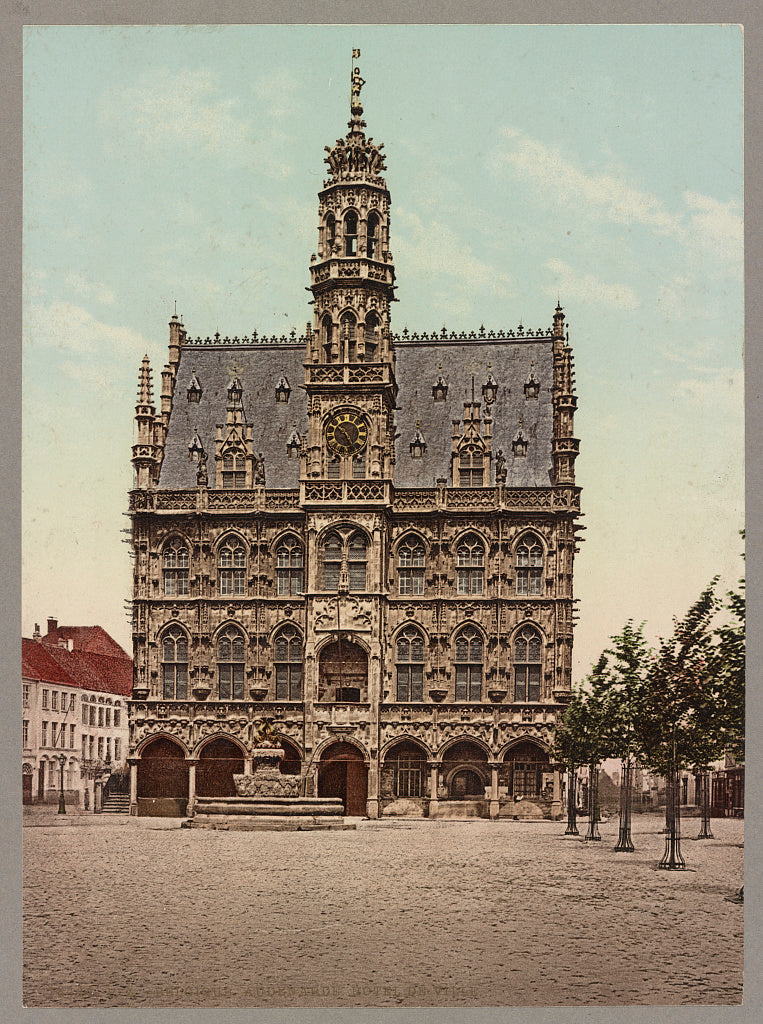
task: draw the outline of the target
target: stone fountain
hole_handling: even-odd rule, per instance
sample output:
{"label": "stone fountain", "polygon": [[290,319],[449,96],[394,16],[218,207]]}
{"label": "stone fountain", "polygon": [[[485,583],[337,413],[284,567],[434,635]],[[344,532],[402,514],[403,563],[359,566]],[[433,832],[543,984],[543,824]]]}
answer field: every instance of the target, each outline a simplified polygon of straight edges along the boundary
{"label": "stone fountain", "polygon": [[271,721],[264,719],[256,727],[256,740],[252,752],[252,774],[234,774],[233,778],[237,795],[228,797],[197,797],[193,816],[183,822],[183,827],[199,827],[235,830],[308,830],[355,828],[344,823],[344,806],[342,800],[334,797],[308,797],[301,795],[303,776],[282,774],[279,765],[285,754]]}

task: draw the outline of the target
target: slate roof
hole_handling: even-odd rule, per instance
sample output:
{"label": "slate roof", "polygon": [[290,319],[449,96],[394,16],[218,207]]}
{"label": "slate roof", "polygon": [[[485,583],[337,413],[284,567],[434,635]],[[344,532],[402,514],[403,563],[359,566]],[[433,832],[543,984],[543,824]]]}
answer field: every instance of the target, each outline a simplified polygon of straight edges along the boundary
{"label": "slate roof", "polygon": [[[453,419],[463,420],[464,402],[471,399],[474,373],[474,398],[481,403],[483,422],[486,406],[482,397],[482,385],[491,373],[498,385],[497,399],[491,408],[493,467],[498,449],[502,449],[506,462],[508,487],[549,487],[551,469],[553,356],[551,334],[545,336],[423,340],[400,339],[395,341],[397,391],[395,484],[399,487],[432,487],[439,476],[450,482]],[[304,391],[304,346],[298,343],[210,344],[186,342],[181,351],[159,488],[184,489],[196,487],[196,460],[189,457],[188,447],[197,430],[209,460],[210,484],[213,480],[217,424],[225,424],[228,385],[234,373],[241,379],[246,420],[253,425],[254,452],[264,454],[267,488],[298,488],[299,461],[286,458],[286,445],[295,427],[302,436],[307,432],[307,412]],[[513,458],[512,443],[522,419],[522,433],[530,441],[526,458]],[[427,444],[425,455],[415,460],[409,453],[417,422]],[[541,387],[538,400],[525,399],[524,385],[532,370]],[[434,402],[431,390],[440,372],[448,385],[446,401]],[[287,403],[276,403],[275,390],[282,375],[286,377],[292,390]],[[188,402],[186,392],[194,374],[203,391],[199,404]]]}

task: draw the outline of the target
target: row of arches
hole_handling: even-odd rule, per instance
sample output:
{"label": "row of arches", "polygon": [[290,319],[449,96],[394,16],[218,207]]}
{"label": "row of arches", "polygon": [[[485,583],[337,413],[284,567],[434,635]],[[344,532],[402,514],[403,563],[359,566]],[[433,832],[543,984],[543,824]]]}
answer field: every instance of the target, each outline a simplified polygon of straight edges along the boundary
{"label": "row of arches", "polygon": [[[330,528],[319,537],[320,585],[324,591],[337,591],[342,567],[347,570],[349,590],[358,592],[366,590],[368,557],[371,539],[363,530],[354,527],[348,530]],[[424,596],[428,553],[427,541],[418,534],[411,532],[403,536],[393,545],[392,556],[398,594],[406,596]],[[487,555],[490,543],[478,532],[470,530],[455,539],[456,591],[459,595],[480,595],[485,592]],[[220,538],[214,548],[217,571],[217,591],[222,596],[246,596],[248,568],[248,544],[239,533],[229,533]],[[544,543],[534,532],[526,532],[519,537],[513,546],[514,590],[518,596],[541,596],[544,565],[546,555]],[[296,535],[290,533],[277,538],[271,547],[274,560],[276,593],[280,596],[300,595],[304,592],[305,553],[303,541]],[[164,542],[160,550],[164,595],[174,597],[189,596],[191,553],[189,543],[181,536],[173,535]]]}
{"label": "row of arches", "polygon": [[337,324],[330,312],[325,312],[319,323],[320,339],[324,352],[326,363],[345,362],[353,363],[374,362],[381,342],[382,321],[378,314],[372,310],[366,313],[363,322],[350,310],[346,310],[340,316]]}
{"label": "row of arches", "polygon": [[382,250],[382,219],[376,211],[371,211],[364,220],[355,209],[348,209],[339,219],[330,211],[324,218],[319,242],[323,257],[328,258],[335,252],[347,257],[364,256],[370,259],[380,259]]}
{"label": "row of arches", "polygon": [[[392,740],[380,753],[378,764],[382,796],[391,799],[443,798],[453,800],[482,799],[490,783],[491,769],[497,762],[507,795],[517,797],[538,797],[551,766],[548,751],[540,745],[528,740],[515,741],[496,759],[480,740],[468,738],[455,739],[434,757],[424,743],[410,737]],[[279,766],[282,774],[299,775],[314,768],[316,795],[342,799],[347,815],[365,815],[368,792],[368,773],[372,763],[367,751],[354,740],[332,740],[319,749],[308,765],[304,764],[297,746],[287,739],[281,739],[285,755]],[[140,748],[137,769],[137,796],[139,800],[173,799],[181,802],[189,797],[188,752],[179,741],[167,736],[158,736],[145,741]],[[204,741],[192,757],[196,766],[195,792],[198,797],[227,797],[237,795],[233,775],[244,773],[246,750],[232,737],[220,735]],[[437,790],[432,793],[432,769],[436,770]]]}
{"label": "row of arches", "polygon": [[[346,639],[327,641],[318,653],[318,701],[358,703],[368,701],[368,653],[359,643]],[[429,698],[424,689],[429,644],[423,628],[414,622],[407,622],[393,636],[394,666],[394,689],[391,700],[404,703],[421,702]],[[454,670],[453,699],[458,702],[480,702],[485,700],[485,668],[487,637],[479,626],[469,622],[456,628],[451,641]],[[214,698],[221,700],[247,700],[245,684],[249,636],[238,624],[229,622],[221,627],[213,637],[216,655]],[[510,636],[513,674],[512,702],[538,702],[541,698],[544,642],[541,632],[535,624],[524,622]],[[275,630],[271,642],[274,689],[272,696],[276,701],[301,701],[303,697],[303,635],[295,624],[288,622]],[[162,680],[162,698],[168,700],[187,700],[188,696],[190,640],[185,628],[173,621],[160,635]]]}

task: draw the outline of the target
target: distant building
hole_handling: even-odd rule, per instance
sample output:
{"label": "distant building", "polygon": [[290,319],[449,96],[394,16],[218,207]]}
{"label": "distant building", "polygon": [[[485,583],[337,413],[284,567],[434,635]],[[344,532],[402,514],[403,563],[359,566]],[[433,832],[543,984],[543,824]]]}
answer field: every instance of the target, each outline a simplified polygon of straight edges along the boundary
{"label": "distant building", "polygon": [[115,772],[126,767],[129,735],[127,701],[132,685],[132,659],[100,626],[64,627],[51,618],[47,624],[47,635],[41,636],[38,625],[32,638],[22,638],[22,789],[24,803],[57,802],[59,795],[63,762],[63,787],[67,803],[76,803],[95,808],[95,790]]}
{"label": "distant building", "polygon": [[550,757],[555,725],[571,693],[574,559],[581,493],[575,482],[574,373],[564,314],[559,305],[538,329],[393,332],[390,319],[396,284],[384,153],[365,131],[356,72],[347,135],[327,148],[328,175],[317,195],[317,250],[309,264],[312,318],[303,335],[191,338],[174,314],[157,410],[147,356],[140,368],[130,508],[134,557],[133,618],[135,676],[131,713],[132,808],[136,813],[193,813],[195,796],[233,795],[233,774],[251,772],[257,721],[270,718],[286,752],[283,770],[302,774],[306,795],[341,797],[349,814],[562,816],[560,776]]}

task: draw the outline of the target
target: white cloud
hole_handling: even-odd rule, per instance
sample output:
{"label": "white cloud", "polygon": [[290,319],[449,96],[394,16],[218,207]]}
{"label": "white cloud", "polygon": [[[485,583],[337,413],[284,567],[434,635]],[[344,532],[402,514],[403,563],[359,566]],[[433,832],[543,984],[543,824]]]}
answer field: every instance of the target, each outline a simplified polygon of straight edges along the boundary
{"label": "white cloud", "polygon": [[741,274],[743,247],[743,219],[739,206],[735,201],[721,202],[711,197],[687,190],[683,196],[690,213],[691,235],[702,247],[725,261],[737,263]]}
{"label": "white cloud", "polygon": [[509,145],[493,153],[492,163],[495,170],[509,168],[520,175],[540,191],[552,194],[556,201],[572,206],[584,206],[591,210],[597,210],[604,216],[617,223],[628,224],[640,223],[661,234],[681,237],[684,230],[680,217],[668,211],[657,197],[630,185],[623,179],[607,174],[589,174],[565,157],[561,152],[527,136],[515,129],[505,127],[501,132]]}
{"label": "white cloud", "polygon": [[145,352],[149,346],[148,341],[132,329],[104,323],[98,320],[85,308],[66,302],[56,302],[48,306],[32,305],[24,313],[24,345],[30,349],[51,348],[74,353],[101,353],[113,351]]}
{"label": "white cloud", "polygon": [[573,299],[583,303],[593,303],[600,306],[605,305],[627,310],[635,310],[640,304],[634,289],[627,285],[602,282],[592,274],[578,274],[567,264],[555,257],[546,262],[545,267],[555,275],[555,284],[545,289],[546,293],[554,297],[558,295],[568,302]]}
{"label": "white cloud", "polygon": [[101,304],[111,305],[115,303],[116,297],[113,291],[107,286],[101,283],[87,280],[83,274],[77,273],[69,273],[66,277],[65,283],[67,287],[77,294],[85,298],[92,298]]}

